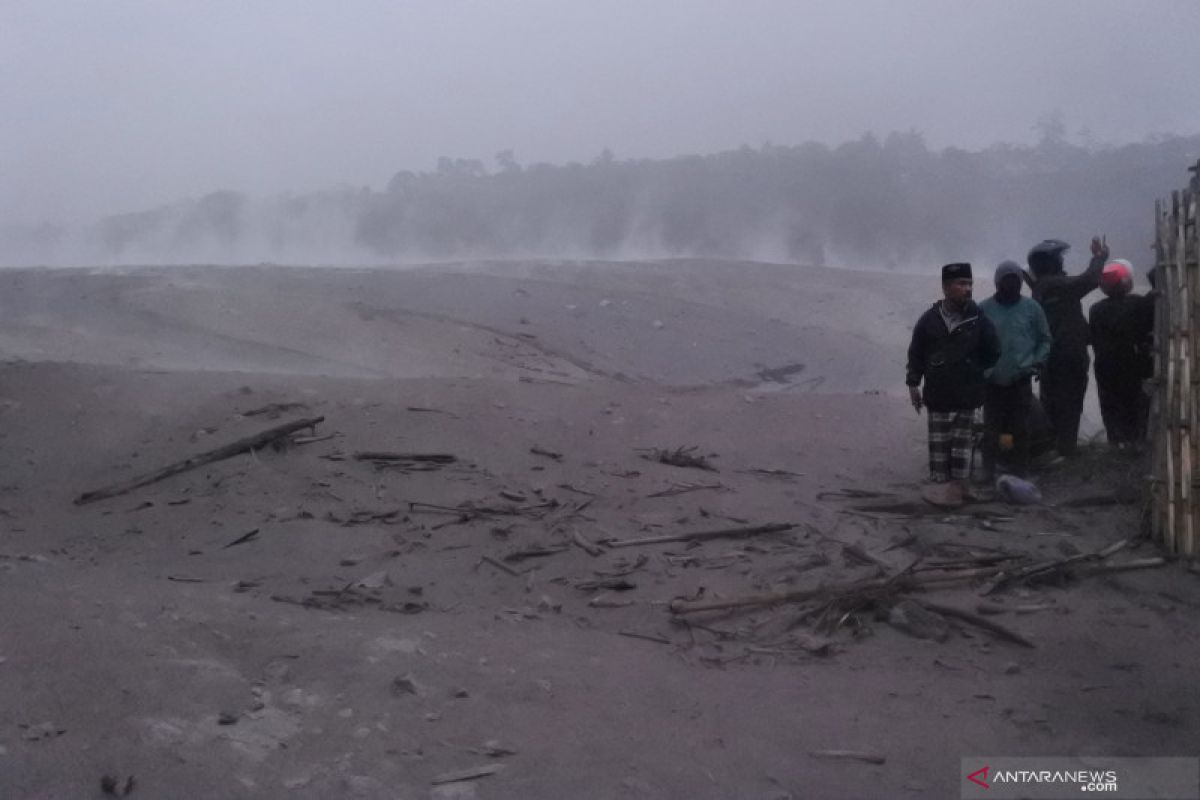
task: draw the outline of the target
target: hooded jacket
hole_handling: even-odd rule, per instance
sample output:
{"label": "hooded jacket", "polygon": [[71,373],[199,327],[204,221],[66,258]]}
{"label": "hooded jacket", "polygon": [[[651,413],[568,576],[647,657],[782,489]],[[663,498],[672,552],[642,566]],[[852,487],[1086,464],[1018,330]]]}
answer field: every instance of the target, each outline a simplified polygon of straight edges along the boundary
{"label": "hooded jacket", "polygon": [[[1052,337],[1045,313],[1037,302],[1019,295],[1012,303],[1002,302],[998,294],[981,302],[979,307],[996,328],[1001,348],[1000,358],[987,374],[988,383],[999,386],[1009,386],[1033,374],[1037,366],[1046,364],[1052,345]],[[997,288],[1005,275],[1014,275],[1020,278],[1022,271],[1015,262],[1006,261],[997,268],[995,275]]]}
{"label": "hooded jacket", "polygon": [[1000,357],[1000,344],[994,326],[974,302],[968,301],[962,313],[962,319],[951,330],[942,314],[942,301],[938,301],[920,317],[914,328],[908,352],[906,383],[911,387],[920,386],[924,380],[923,398],[930,411],[945,412],[973,410],[983,404],[986,390],[985,371],[992,367]]}

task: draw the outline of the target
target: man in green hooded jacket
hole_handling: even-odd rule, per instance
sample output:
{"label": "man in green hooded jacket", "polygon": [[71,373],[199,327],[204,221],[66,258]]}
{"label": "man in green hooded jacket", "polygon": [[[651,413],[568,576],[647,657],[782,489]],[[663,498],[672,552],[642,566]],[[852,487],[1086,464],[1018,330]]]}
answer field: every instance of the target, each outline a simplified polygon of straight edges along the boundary
{"label": "man in green hooded jacket", "polygon": [[1050,354],[1052,339],[1046,315],[1038,302],[1021,295],[1023,276],[1022,268],[1014,261],[1003,261],[995,271],[996,294],[980,303],[980,309],[995,326],[1001,345],[1001,357],[987,373],[987,386],[984,407],[984,435],[982,443],[983,469],[981,479],[990,482],[994,476],[998,451],[1010,449],[1009,466],[1014,475],[1023,476],[1028,471],[1030,440],[1030,413],[1032,402],[1032,377],[1041,373]]}

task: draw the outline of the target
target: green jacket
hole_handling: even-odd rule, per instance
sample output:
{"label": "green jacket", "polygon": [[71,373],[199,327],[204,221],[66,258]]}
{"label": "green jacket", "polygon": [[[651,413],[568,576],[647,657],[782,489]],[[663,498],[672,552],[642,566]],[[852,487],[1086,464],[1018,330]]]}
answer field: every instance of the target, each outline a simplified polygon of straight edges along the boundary
{"label": "green jacket", "polygon": [[1031,298],[1021,297],[1015,304],[1003,305],[992,296],[979,304],[980,308],[996,328],[1001,344],[1001,355],[999,361],[985,374],[989,383],[1001,386],[1010,386],[1017,381],[1034,373],[1036,366],[1044,365],[1049,355],[1052,341],[1046,316],[1041,306]]}

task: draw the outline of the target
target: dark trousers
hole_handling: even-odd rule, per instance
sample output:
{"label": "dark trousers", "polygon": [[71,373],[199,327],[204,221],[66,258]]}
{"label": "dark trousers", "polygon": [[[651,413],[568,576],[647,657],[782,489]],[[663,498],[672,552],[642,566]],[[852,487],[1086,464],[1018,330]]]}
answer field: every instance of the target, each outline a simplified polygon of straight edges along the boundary
{"label": "dark trousers", "polygon": [[[994,475],[997,458],[1006,458],[1011,471],[1018,476],[1027,474],[1030,456],[1030,416],[1033,399],[1031,379],[1026,377],[1009,386],[988,385],[984,408],[984,431],[982,447],[983,470],[988,477]],[[1010,434],[1013,440],[1012,449],[1006,456],[999,451],[999,439],[1002,434]]]}
{"label": "dark trousers", "polygon": [[1080,421],[1089,378],[1090,359],[1086,353],[1081,356],[1050,358],[1041,380],[1040,398],[1054,431],[1056,447],[1060,455],[1072,456],[1077,452]]}
{"label": "dark trousers", "polygon": [[1141,376],[1135,365],[1124,369],[1118,367],[1106,367],[1098,362],[1096,369],[1096,378],[1100,409],[1108,441],[1114,444],[1134,443],[1142,440],[1145,434],[1145,418],[1146,404],[1143,397]]}

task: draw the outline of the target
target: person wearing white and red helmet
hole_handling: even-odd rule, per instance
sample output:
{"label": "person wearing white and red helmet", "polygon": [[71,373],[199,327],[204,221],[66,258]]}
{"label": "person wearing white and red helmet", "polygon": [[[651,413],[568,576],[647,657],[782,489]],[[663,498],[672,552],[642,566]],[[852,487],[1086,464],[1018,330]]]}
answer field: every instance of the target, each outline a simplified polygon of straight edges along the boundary
{"label": "person wearing white and red helmet", "polygon": [[1094,356],[1094,368],[1102,417],[1108,441],[1119,448],[1134,445],[1144,439],[1147,407],[1142,390],[1142,382],[1153,371],[1149,345],[1153,315],[1147,313],[1148,298],[1132,292],[1133,270],[1129,260],[1117,259],[1106,264],[1101,272],[1100,287],[1106,297],[1093,305],[1089,314],[1089,325]]}

